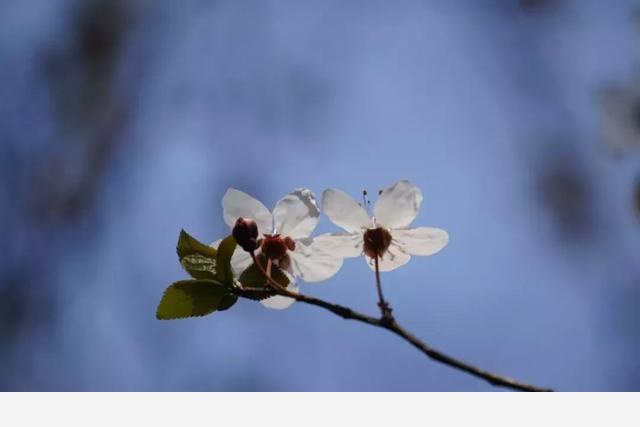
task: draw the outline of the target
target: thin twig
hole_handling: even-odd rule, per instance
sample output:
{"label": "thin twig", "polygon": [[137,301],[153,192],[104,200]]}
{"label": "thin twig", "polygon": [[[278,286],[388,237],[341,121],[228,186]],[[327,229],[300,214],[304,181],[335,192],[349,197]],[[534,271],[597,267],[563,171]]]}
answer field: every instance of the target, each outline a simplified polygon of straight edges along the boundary
{"label": "thin twig", "polygon": [[377,254],[374,258],[375,276],[376,280],[376,284],[378,295],[379,300],[378,305],[381,311],[383,321],[390,323],[394,321],[392,314],[392,310],[388,302],[384,299],[381,282],[380,276],[379,263],[379,258]]}
{"label": "thin twig", "polygon": [[[252,258],[264,275],[276,294],[292,298],[299,302],[323,308],[345,319],[355,320],[361,322],[387,330],[397,335],[415,347],[428,357],[434,360],[484,380],[495,386],[499,386],[521,391],[540,392],[549,392],[554,390],[547,388],[543,388],[520,382],[512,378],[495,374],[466,363],[445,354],[431,347],[398,324],[393,318],[385,319],[384,314],[382,318],[376,318],[360,313],[349,308],[313,297],[289,291],[270,277],[252,253]],[[237,289],[236,293],[240,296],[250,295],[245,289]]]}

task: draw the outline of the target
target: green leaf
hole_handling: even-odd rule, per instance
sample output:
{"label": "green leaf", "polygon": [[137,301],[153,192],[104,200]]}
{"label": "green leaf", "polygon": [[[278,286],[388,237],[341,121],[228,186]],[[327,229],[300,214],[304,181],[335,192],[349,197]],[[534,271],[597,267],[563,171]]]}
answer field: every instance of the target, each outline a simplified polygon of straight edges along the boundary
{"label": "green leaf", "polygon": [[217,265],[217,280],[224,284],[230,289],[233,285],[233,274],[231,266],[231,258],[237,246],[236,242],[233,236],[227,236],[220,244],[218,248],[216,261]]}
{"label": "green leaf", "polygon": [[216,279],[216,266],[217,252],[215,248],[206,245],[198,241],[183,230],[181,230],[176,250],[182,266],[194,279]]}
{"label": "green leaf", "polygon": [[206,315],[216,311],[220,305],[224,297],[228,294],[228,290],[221,283],[210,280],[185,280],[176,282],[167,288],[158,306],[156,313],[157,318],[163,320],[193,317]]}
{"label": "green leaf", "polygon": [[238,300],[238,296],[234,294],[226,294],[228,295],[224,295],[217,309],[219,311],[223,311],[227,310],[233,306],[237,301]]}
{"label": "green leaf", "polygon": [[[245,288],[262,288],[268,283],[264,275],[258,266],[253,262],[240,276],[239,280]],[[276,265],[272,265],[271,270],[271,277],[279,284],[284,287],[287,287],[290,282],[285,273]],[[264,259],[258,258],[265,271],[266,269],[266,263]]]}
{"label": "green leaf", "polygon": [[[258,266],[254,263],[244,270],[239,279],[245,291],[243,297],[255,300],[262,300],[276,294],[267,284],[267,280]],[[290,282],[286,274],[276,265],[272,265],[271,270],[271,277],[283,287],[287,287]],[[257,258],[265,270],[267,262],[265,257],[260,254]]]}

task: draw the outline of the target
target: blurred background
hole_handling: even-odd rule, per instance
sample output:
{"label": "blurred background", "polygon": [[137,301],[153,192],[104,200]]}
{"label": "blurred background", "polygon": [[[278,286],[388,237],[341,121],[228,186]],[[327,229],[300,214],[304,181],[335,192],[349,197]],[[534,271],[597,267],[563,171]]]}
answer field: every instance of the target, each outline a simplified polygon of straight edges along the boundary
{"label": "blurred background", "polygon": [[[405,267],[383,275],[385,292],[399,321],[433,346],[472,364],[542,386],[565,390],[640,390],[640,5],[638,1],[517,0],[317,2],[281,1],[3,0],[0,10],[0,390],[193,390],[242,391],[497,390],[486,383],[429,360],[393,335],[301,304],[276,312],[244,299],[230,311],[203,318],[168,322],[155,320],[155,308],[167,284],[185,277],[174,249],[181,227],[207,243],[229,233],[222,219],[221,198],[227,187],[239,188],[271,206],[294,187],[307,186],[319,196],[326,187],[341,188],[356,197],[407,178],[423,190],[424,203],[415,224],[444,228],[450,233],[450,244],[434,257],[415,257]],[[302,291],[375,315],[377,307],[373,274],[361,259],[352,259],[331,281],[301,285]],[[323,217],[317,233],[336,229]]]}

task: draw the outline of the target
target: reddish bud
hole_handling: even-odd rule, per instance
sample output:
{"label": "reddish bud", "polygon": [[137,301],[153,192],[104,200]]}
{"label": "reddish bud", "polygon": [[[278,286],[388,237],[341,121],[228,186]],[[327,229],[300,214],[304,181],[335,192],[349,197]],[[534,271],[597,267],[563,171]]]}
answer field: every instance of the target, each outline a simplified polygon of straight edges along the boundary
{"label": "reddish bud", "polygon": [[241,217],[237,219],[232,231],[232,235],[236,241],[237,244],[244,250],[248,252],[253,252],[257,247],[258,228],[256,222],[250,219]]}

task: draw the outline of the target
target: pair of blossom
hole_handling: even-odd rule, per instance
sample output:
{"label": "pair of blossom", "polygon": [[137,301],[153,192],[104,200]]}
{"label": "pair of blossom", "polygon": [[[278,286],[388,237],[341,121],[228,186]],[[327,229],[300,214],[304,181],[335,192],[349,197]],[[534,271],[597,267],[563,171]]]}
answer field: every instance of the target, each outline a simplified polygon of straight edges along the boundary
{"label": "pair of blossom", "polygon": [[[310,237],[319,221],[320,213],[314,194],[307,188],[299,188],[286,195],[277,202],[272,212],[256,199],[241,191],[231,188],[224,195],[222,201],[224,222],[233,229],[239,218],[253,220],[257,226],[256,241],[260,241],[260,251],[268,254],[270,259],[288,276],[290,282],[287,289],[292,292],[298,292],[299,288],[296,279],[300,279],[306,282],[319,282],[331,277],[342,267],[342,258],[325,251],[314,243],[314,239]],[[237,249],[232,256],[231,263],[233,270],[238,274],[250,266],[253,261],[250,253],[244,250]],[[288,308],[295,300],[281,296],[274,296],[261,301],[262,304],[270,308],[279,309]],[[212,245],[218,246],[219,240]]]}
{"label": "pair of blossom", "polygon": [[[411,255],[431,255],[443,248],[448,242],[448,235],[444,230],[428,227],[408,228],[418,213],[422,200],[422,194],[419,189],[407,181],[401,181],[381,192],[373,210],[373,215],[369,215],[363,206],[340,190],[330,189],[324,191],[322,205],[324,212],[334,224],[342,228],[344,232],[310,237],[319,221],[320,212],[314,194],[307,188],[297,189],[285,196],[276,203],[272,213],[259,201],[239,190],[229,189],[225,194],[222,201],[225,223],[233,229],[239,218],[252,219],[257,226],[255,241],[248,246],[256,246],[288,275],[290,280],[289,291],[298,292],[297,278],[307,282],[323,281],[333,276],[342,267],[343,259],[363,255],[373,269],[374,258],[378,257],[380,271],[390,271],[408,262]],[[233,270],[238,273],[250,266],[253,261],[248,251],[236,250],[231,261]],[[291,298],[276,296],[261,301],[266,307],[279,309],[286,308],[295,301]]]}

